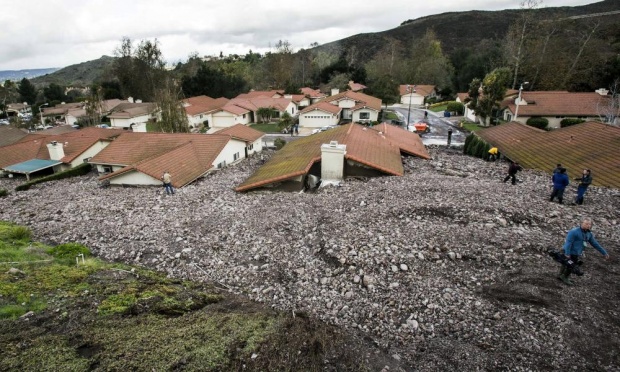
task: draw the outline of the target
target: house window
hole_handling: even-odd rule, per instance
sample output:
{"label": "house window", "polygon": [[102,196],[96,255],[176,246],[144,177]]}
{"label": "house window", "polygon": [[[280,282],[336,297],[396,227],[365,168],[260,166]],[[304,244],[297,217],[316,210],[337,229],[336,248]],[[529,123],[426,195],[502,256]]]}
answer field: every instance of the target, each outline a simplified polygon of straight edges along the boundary
{"label": "house window", "polygon": [[233,157],[234,157],[234,161],[238,160],[240,156],[238,151],[237,153],[235,153]]}
{"label": "house window", "polygon": [[199,117],[201,120],[203,117],[202,113]]}
{"label": "house window", "polygon": [[103,173],[112,173],[112,167],[108,166],[103,166]]}
{"label": "house window", "polygon": [[369,113],[367,112],[363,112],[361,113],[360,114],[360,119],[369,119],[370,117]]}
{"label": "house window", "polygon": [[253,148],[253,144],[251,144],[247,146],[248,151],[249,150],[252,150]]}
{"label": "house window", "polygon": [[243,114],[242,118],[243,117],[244,120],[246,118],[246,114]]}
{"label": "house window", "polygon": [[220,162],[218,165],[217,163],[217,168],[220,169],[224,168],[226,165],[226,161],[224,161]]}

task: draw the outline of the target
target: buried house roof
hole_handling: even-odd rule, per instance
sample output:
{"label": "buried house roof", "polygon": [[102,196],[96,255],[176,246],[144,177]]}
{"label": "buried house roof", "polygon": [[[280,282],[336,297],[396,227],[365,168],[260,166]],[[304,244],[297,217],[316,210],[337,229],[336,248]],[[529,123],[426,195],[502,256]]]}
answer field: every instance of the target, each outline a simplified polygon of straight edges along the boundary
{"label": "buried house roof", "polygon": [[117,130],[105,130],[109,136],[103,136],[99,130],[94,130],[100,128],[92,128],[93,130],[81,130],[58,135],[29,134],[23,138],[18,142],[8,146],[0,147],[0,168],[5,168],[8,166],[34,159],[49,160],[50,156],[47,144],[55,141],[60,144],[63,144],[63,151],[65,155],[60,161],[64,163],[70,163],[98,142],[104,140],[109,140],[122,132]]}
{"label": "buried house roof", "polygon": [[192,182],[206,173],[214,167],[213,163],[226,145],[231,140],[231,136],[215,134],[210,135],[177,133],[145,133],[125,132],[98,154],[91,159],[89,163],[107,165],[118,165],[124,168],[98,178],[102,180],[113,178],[131,171],[137,171],[156,179],[160,178],[164,171],[171,170],[173,177],[172,184],[176,187],[182,187]]}
{"label": "buried house roof", "polygon": [[235,124],[237,125],[220,130],[215,133],[219,134],[223,134],[231,136],[233,138],[241,140],[250,143],[255,141],[259,139],[265,135],[265,133],[249,127],[245,125],[241,124]]}
{"label": "buried house roof", "polygon": [[580,177],[583,169],[588,169],[592,171],[594,185],[620,188],[620,140],[620,128],[597,122],[588,122],[548,132],[538,130],[516,122],[512,122],[479,131],[476,134],[491,145],[496,146],[502,154],[525,167],[551,172],[559,162],[567,170],[570,178]]}
{"label": "buried house roof", "polygon": [[239,191],[244,191],[297,177],[308,173],[313,164],[321,160],[321,145],[334,141],[347,145],[345,159],[349,159],[389,175],[403,175],[403,169],[401,157],[402,152],[428,159],[430,158],[418,135],[397,127],[386,125],[381,125],[376,128],[369,128],[356,124],[348,124],[290,142],[280,150],[266,163],[235,189]]}

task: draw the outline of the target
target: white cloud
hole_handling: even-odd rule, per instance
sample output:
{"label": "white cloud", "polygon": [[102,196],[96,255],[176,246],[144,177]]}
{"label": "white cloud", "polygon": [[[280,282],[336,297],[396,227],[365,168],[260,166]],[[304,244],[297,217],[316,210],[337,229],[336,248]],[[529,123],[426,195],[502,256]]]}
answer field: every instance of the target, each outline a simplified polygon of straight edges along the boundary
{"label": "white cloud", "polygon": [[[262,53],[280,40],[288,40],[295,49],[306,48],[313,42],[324,44],[361,33],[379,32],[396,27],[405,20],[446,12],[473,10],[495,10],[519,7],[520,0],[475,0],[467,1],[445,0],[441,2],[416,2],[409,0],[390,0],[383,2],[337,1],[316,0],[306,3],[277,0],[261,1],[249,0],[209,1],[187,0],[182,1],[152,0],[121,1],[117,0],[50,0],[43,2],[31,0],[21,0],[4,4],[0,18],[0,70],[57,67],[62,67],[99,58],[103,55],[112,55],[124,35],[137,42],[143,39],[158,39],[165,58],[172,62],[186,59],[190,53],[197,52],[201,55],[228,54],[244,54],[251,50]],[[546,0],[542,6],[573,6],[591,3],[594,0]]]}

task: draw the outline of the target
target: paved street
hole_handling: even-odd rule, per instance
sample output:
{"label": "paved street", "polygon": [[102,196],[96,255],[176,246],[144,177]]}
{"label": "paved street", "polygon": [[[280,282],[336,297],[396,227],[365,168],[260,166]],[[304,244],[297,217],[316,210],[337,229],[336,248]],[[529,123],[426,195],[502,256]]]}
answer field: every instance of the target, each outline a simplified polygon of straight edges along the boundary
{"label": "paved street", "polygon": [[[451,121],[439,114],[429,110],[428,113],[428,118],[424,120],[424,109],[412,108],[409,115],[409,131],[415,131],[413,124],[420,121],[424,121],[430,126],[430,132],[422,135],[422,140],[425,145],[438,144],[447,144],[448,131],[452,129],[452,135],[451,144],[456,145],[462,145],[465,140],[466,134],[458,129],[459,128],[450,122]],[[406,127],[408,112],[408,107],[389,106],[387,109],[395,111],[399,116],[401,121],[405,123],[403,127]]]}

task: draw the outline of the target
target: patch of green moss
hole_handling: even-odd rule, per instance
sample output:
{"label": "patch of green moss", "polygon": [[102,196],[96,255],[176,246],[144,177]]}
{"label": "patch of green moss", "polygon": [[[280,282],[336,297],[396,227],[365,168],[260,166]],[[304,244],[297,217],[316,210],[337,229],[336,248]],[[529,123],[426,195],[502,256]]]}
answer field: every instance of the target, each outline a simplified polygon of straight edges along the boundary
{"label": "patch of green moss", "polygon": [[50,335],[48,334],[31,338],[22,342],[15,342],[6,344],[2,354],[0,365],[0,370],[23,371],[85,371],[89,370],[89,361],[79,356],[74,348],[68,345],[65,339],[61,336]]}

